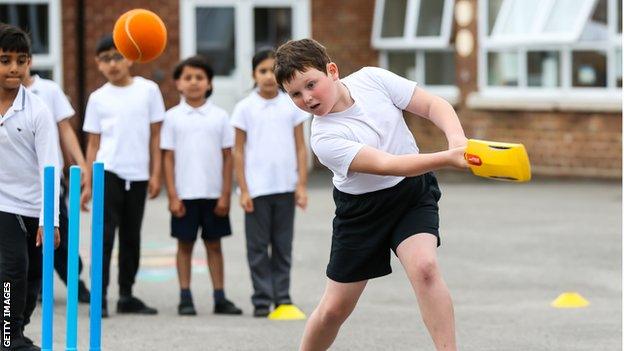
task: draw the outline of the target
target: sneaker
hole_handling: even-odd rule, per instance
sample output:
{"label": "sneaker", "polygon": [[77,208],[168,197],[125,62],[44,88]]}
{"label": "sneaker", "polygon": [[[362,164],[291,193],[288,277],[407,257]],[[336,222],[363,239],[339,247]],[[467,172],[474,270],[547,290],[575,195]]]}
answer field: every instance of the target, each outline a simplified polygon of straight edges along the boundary
{"label": "sneaker", "polygon": [[190,300],[182,300],[178,306],[178,314],[182,316],[193,316],[197,314],[192,300],[188,299]]}
{"label": "sneaker", "polygon": [[270,313],[270,309],[269,306],[255,306],[254,309],[253,315],[254,317],[263,318],[267,317]]}
{"label": "sneaker", "polygon": [[226,299],[224,299],[218,303],[215,303],[214,308],[214,314],[235,315],[241,315],[243,311],[239,308],[232,302]]}
{"label": "sneaker", "polygon": [[6,349],[2,347],[2,350],[21,351],[41,351],[40,347],[33,344],[31,339],[25,338],[19,338],[21,339],[13,340],[11,343],[11,348]]}
{"label": "sneaker", "polygon": [[117,313],[124,314],[135,314],[154,315],[158,313],[156,309],[148,306],[142,301],[136,297],[132,296],[127,297],[121,297],[117,304]]}
{"label": "sneaker", "polygon": [[78,290],[78,301],[81,303],[85,304],[89,304],[90,302],[90,293],[89,291],[82,280],[79,281]]}

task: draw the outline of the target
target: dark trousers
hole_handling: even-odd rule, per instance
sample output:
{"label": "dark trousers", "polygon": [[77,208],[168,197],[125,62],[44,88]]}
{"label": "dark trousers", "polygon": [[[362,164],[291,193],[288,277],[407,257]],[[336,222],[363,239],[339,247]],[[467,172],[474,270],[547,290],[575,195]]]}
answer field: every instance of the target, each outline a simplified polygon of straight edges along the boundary
{"label": "dark trousers", "polygon": [[104,217],[104,222],[102,296],[105,300],[110,277],[110,264],[115,238],[115,232],[119,228],[119,249],[118,264],[119,270],[118,279],[120,296],[128,296],[132,294],[132,289],[139,266],[140,252],[140,235],[147,190],[147,181],[129,182],[120,178],[115,173],[105,171]]}
{"label": "dark trousers", "polygon": [[[253,199],[254,212],[245,214],[245,224],[247,255],[254,291],[251,299],[254,306],[268,306],[272,303],[277,305],[291,303],[289,292],[290,280],[291,256],[293,236],[295,207],[294,193],[284,193],[257,197]],[[269,246],[271,251],[269,256]]]}
{"label": "dark trousers", "polygon": [[0,279],[3,294],[2,303],[3,329],[2,347],[9,347],[5,343],[5,336],[13,340],[21,339],[24,326],[28,324],[37,302],[37,297],[41,287],[42,269],[42,261],[41,250],[35,246],[37,230],[39,226],[38,218],[26,217],[0,211]]}
{"label": "dark trousers", "polygon": [[[66,201],[67,188],[63,183],[61,186],[61,196],[59,200],[59,220],[60,242],[59,246],[55,252],[54,259],[54,267],[60,279],[67,285],[67,268],[68,246],[68,211]],[[83,269],[83,263],[81,257],[78,255],[79,275],[80,275]]]}

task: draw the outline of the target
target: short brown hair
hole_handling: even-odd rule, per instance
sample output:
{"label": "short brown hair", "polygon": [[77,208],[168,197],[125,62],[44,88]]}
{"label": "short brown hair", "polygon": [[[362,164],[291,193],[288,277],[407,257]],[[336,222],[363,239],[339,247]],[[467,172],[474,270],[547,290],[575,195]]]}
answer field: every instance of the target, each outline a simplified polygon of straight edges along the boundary
{"label": "short brown hair", "polygon": [[326,67],[331,61],[325,47],[318,42],[312,39],[302,39],[300,40],[291,40],[280,46],[276,52],[274,71],[277,83],[281,88],[283,83],[291,81],[297,72],[304,72],[310,68],[316,69],[326,74]]}

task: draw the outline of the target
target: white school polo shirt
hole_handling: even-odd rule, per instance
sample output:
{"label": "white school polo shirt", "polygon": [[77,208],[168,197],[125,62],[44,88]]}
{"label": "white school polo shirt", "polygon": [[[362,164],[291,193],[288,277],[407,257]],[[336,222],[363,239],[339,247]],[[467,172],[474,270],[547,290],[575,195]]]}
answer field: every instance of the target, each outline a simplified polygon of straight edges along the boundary
{"label": "white school polo shirt", "polygon": [[55,190],[54,201],[55,205],[54,224],[58,227],[58,211],[60,162],[58,152],[58,134],[56,126],[49,110],[41,99],[21,86],[13,103],[4,116],[0,116],[0,211],[35,218],[39,217],[41,226],[43,222],[43,196],[42,187],[44,166],[56,166],[55,179]]}
{"label": "white school polo shirt", "polygon": [[[66,96],[59,85],[55,82],[51,80],[42,78],[37,75],[32,76],[33,83],[28,87],[25,88],[30,91],[42,99],[52,114],[54,120],[58,123],[73,116],[75,112]],[[59,155],[61,164],[64,163],[61,149],[59,143]]]}
{"label": "white school polo shirt", "polygon": [[348,89],[355,103],[344,111],[314,117],[311,128],[311,145],[320,162],[329,168],[333,173],[333,184],[338,190],[351,194],[361,194],[391,187],[400,182],[405,177],[375,175],[348,171],[350,164],[362,147],[367,145],[394,155],[419,153],[415,139],[405,123],[402,111],[408,106],[417,84],[381,68],[365,67],[341,80]]}
{"label": "white school polo shirt", "polygon": [[167,111],[161,132],[161,149],[174,151],[174,162],[175,186],[177,194],[180,199],[215,199],[220,198],[223,184],[223,149],[231,148],[233,144],[233,130],[230,124],[227,112],[208,101],[202,106],[195,108],[183,102]]}
{"label": "white school polo shirt", "polygon": [[284,93],[280,91],[274,99],[265,99],[259,95],[257,91],[254,91],[236,105],[232,117],[232,125],[246,132],[245,160],[245,175],[249,193],[252,198],[264,195],[275,194],[294,191],[298,180],[296,149],[294,134],[294,128],[309,118],[308,114],[297,108],[289,97]]}
{"label": "white school polo shirt", "polygon": [[96,160],[104,163],[105,170],[112,172],[121,178],[128,181],[145,181],[149,179],[150,147],[150,124],[163,121],[165,113],[164,102],[157,84],[144,78],[136,76],[130,85],[121,87],[107,83],[92,93],[88,100],[83,128],[86,133],[100,134],[100,147],[97,153]]}

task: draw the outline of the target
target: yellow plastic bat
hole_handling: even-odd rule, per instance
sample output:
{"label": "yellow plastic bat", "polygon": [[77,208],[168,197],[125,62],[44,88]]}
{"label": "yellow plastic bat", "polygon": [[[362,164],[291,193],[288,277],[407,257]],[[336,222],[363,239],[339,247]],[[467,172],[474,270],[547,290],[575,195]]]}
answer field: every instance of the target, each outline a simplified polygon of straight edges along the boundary
{"label": "yellow plastic bat", "polygon": [[473,139],[469,139],[465,154],[465,157],[473,174],[479,176],[498,180],[520,182],[528,182],[531,178],[531,168],[528,156],[525,148],[523,144],[497,142]]}

